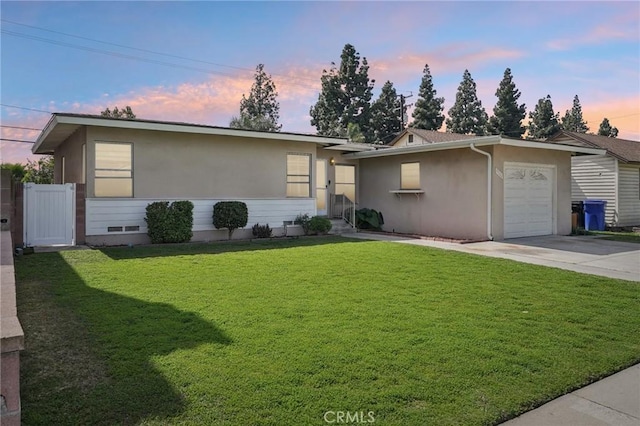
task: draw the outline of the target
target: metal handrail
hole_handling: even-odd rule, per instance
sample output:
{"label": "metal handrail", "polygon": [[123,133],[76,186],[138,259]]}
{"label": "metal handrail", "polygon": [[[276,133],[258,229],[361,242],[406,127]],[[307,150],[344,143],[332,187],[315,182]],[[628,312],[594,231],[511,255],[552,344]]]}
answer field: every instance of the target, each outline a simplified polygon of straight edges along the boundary
{"label": "metal handrail", "polygon": [[[341,218],[355,229],[355,202],[348,197],[344,194],[331,194],[330,201],[330,211],[332,217],[337,217]],[[338,199],[340,203],[340,208],[337,210]]]}

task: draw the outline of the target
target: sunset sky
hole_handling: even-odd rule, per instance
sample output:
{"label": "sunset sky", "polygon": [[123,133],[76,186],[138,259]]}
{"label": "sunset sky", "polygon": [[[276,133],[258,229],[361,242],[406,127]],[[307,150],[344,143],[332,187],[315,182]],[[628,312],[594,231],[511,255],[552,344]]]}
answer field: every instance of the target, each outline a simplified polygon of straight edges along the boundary
{"label": "sunset sky", "polygon": [[[410,96],[408,103],[415,102],[425,62],[430,66],[438,96],[445,97],[445,112],[451,107],[465,67],[477,83],[478,94],[489,116],[496,101],[495,92],[505,68],[509,67],[529,113],[539,98],[550,95],[556,112],[563,116],[577,93],[590,129],[594,133],[605,116],[620,130],[619,137],[640,141],[640,2],[151,2],[21,2],[1,1],[1,138],[33,141],[50,118],[46,112],[72,112],[96,114],[107,107],[130,105],[139,118],[228,126],[231,117],[238,114],[241,95],[250,91],[256,64],[263,63],[277,85],[282,131],[313,133],[308,110],[317,101],[322,71],[338,61],[343,46],[350,42],[370,64],[370,77],[375,80],[374,99],[385,81],[392,81],[398,92]],[[2,162],[22,162],[31,157],[31,144],[2,141]]]}

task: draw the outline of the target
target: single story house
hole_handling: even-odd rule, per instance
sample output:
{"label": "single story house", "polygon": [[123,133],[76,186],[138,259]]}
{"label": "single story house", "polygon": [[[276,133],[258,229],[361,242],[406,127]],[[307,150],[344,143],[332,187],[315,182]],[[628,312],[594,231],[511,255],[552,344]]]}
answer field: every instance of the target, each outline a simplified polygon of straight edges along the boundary
{"label": "single story house", "polygon": [[[253,223],[267,223],[281,234],[301,231],[287,227],[298,214],[341,216],[353,206],[373,208],[383,213],[385,222],[383,230],[464,239],[501,239],[535,235],[568,234],[571,230],[571,156],[578,154],[605,154],[601,149],[504,138],[499,136],[477,137],[443,134],[444,141],[401,144],[415,129],[404,130],[389,147],[350,143],[344,139],[282,132],[271,133],[165,121],[118,119],[91,115],[55,113],[33,146],[33,153],[55,155],[55,184],[72,183],[83,189],[82,197],[76,197],[76,209],[82,213],[75,242],[96,245],[147,243],[145,209],[152,201],[190,199],[194,204],[194,240],[226,239],[226,231],[215,229],[212,224],[212,207],[219,200],[239,200],[247,203],[249,210],[249,229]],[[236,231],[239,238],[250,236],[250,229]]]}
{"label": "single story house", "polygon": [[549,142],[607,150],[604,155],[572,157],[572,198],[574,202],[590,199],[599,199],[607,201],[605,216],[605,224],[616,227],[640,226],[640,142],[603,136],[564,131],[560,131],[548,139]]}

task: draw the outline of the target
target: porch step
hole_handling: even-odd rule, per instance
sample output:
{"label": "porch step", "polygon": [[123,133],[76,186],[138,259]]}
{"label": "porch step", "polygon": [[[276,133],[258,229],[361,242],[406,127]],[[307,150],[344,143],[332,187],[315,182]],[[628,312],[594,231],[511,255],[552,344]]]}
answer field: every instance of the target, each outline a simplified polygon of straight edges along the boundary
{"label": "porch step", "polygon": [[355,233],[357,230],[347,223],[342,219],[330,219],[333,228],[329,232],[329,234],[337,235],[349,233]]}

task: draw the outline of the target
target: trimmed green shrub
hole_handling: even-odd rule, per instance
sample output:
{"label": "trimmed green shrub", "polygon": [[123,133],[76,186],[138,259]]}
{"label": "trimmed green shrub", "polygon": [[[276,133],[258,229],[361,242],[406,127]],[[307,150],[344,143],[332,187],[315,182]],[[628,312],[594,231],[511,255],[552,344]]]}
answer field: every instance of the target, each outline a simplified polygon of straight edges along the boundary
{"label": "trimmed green shrub", "polygon": [[182,243],[190,241],[193,235],[192,229],[193,221],[193,203],[190,201],[177,201],[170,204],[167,200],[148,204],[146,210],[147,233],[152,243],[156,244],[161,243]]}
{"label": "trimmed green shrub", "polygon": [[364,208],[356,210],[356,224],[357,228],[362,229],[381,230],[381,228],[384,223],[384,219],[382,213],[372,209]]}
{"label": "trimmed green shrub", "polygon": [[239,228],[243,228],[248,223],[248,210],[246,205],[244,202],[236,201],[223,201],[215,204],[213,208],[213,226],[218,229],[228,228],[228,238],[231,239],[234,231]]}
{"label": "trimmed green shrub", "polygon": [[309,215],[305,213],[306,214],[298,214],[294,221],[294,224],[299,225],[301,225],[302,229],[303,229],[304,235],[308,235],[310,230],[309,226],[310,224],[310,220],[311,220]]}
{"label": "trimmed green shrub", "polygon": [[331,230],[332,226],[331,221],[325,217],[315,216],[310,219],[309,224],[309,230],[314,233],[321,234],[326,234]]}
{"label": "trimmed green shrub", "polygon": [[270,238],[272,235],[272,230],[269,226],[268,224],[264,225],[259,225],[261,224],[257,223],[252,227],[252,233],[254,237],[259,238]]}

